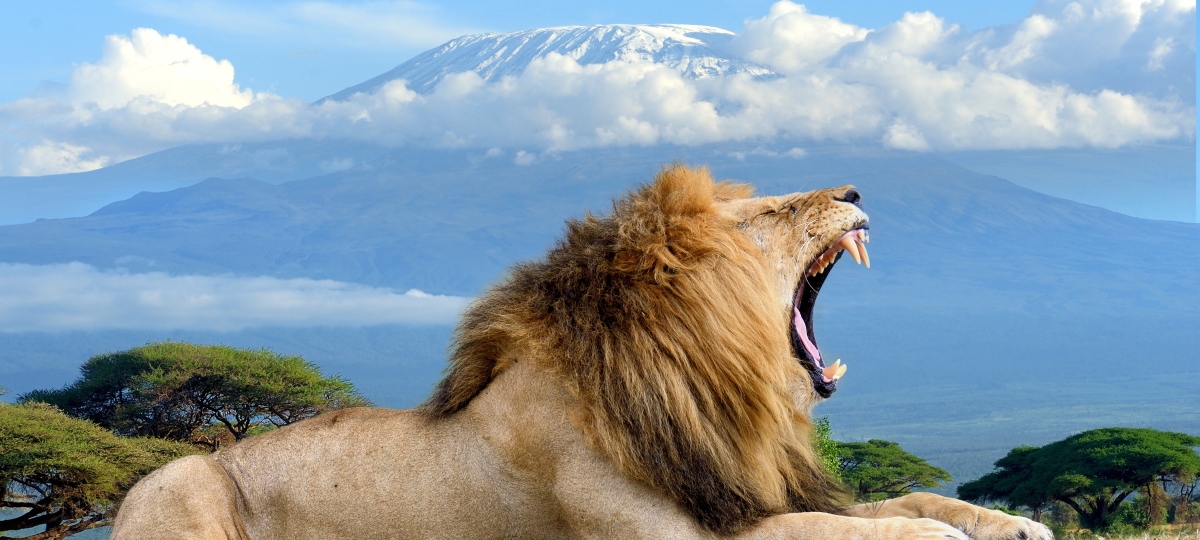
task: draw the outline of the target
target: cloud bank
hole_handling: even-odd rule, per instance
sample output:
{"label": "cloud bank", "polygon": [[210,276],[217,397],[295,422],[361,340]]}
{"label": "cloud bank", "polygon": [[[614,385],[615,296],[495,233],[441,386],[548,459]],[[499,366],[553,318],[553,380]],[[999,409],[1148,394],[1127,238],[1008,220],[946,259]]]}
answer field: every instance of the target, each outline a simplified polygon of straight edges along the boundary
{"label": "cloud bank", "polygon": [[101,61],[79,66],[64,93],[0,104],[0,174],[42,174],[86,170],[183,143],[256,141],[300,137],[339,138],[393,145],[505,148],[531,159],[538,154],[610,145],[699,144],[727,141],[861,142],[908,150],[1005,149],[1120,146],[1195,137],[1195,0],[1056,0],[1037,3],[1029,17],[1014,25],[969,33],[929,12],[911,13],[883,28],[869,30],[811,12],[786,0],[774,4],[764,18],[747,21],[745,31],[727,45],[729,54],[772,68],[781,77],[759,80],[748,75],[696,80],[658,64],[614,62],[586,65],[556,54],[534,60],[520,75],[488,84],[472,72],[449,76],[431,93],[422,96],[396,80],[373,93],[316,105],[238,87],[230,64],[203,54],[183,38],[146,29],[108,38]]}
{"label": "cloud bank", "polygon": [[82,262],[56,265],[0,264],[0,332],[123,330],[192,330],[233,331],[257,327],[352,327],[385,324],[453,324],[470,299],[461,297],[432,295],[413,289],[401,294],[391,290],[328,280],[219,276],[174,276],[163,273],[137,274],[119,271],[101,271]]}

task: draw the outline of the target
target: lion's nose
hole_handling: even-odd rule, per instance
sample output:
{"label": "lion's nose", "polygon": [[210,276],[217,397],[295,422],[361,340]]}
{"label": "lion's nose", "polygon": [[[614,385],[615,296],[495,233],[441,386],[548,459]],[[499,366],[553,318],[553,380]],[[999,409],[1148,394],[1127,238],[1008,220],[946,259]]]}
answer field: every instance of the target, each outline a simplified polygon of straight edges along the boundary
{"label": "lion's nose", "polygon": [[853,204],[861,208],[861,195],[855,188],[851,188],[844,193],[841,197],[835,197],[836,200]]}

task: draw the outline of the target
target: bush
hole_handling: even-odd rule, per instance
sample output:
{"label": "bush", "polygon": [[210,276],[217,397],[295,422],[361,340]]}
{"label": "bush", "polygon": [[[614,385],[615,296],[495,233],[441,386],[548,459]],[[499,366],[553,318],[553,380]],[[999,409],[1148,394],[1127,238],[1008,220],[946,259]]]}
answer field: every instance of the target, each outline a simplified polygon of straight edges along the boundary
{"label": "bush", "polygon": [[0,507],[21,512],[19,516],[0,521],[0,532],[46,526],[46,538],[57,538],[106,524],[113,517],[116,503],[139,478],[171,460],[198,451],[190,445],[154,438],[122,438],[93,423],[69,417],[51,405],[36,403],[13,405],[0,403]]}
{"label": "bush", "polygon": [[832,440],[832,430],[828,417],[820,417],[814,425],[816,437],[814,445],[823,468],[833,476],[840,478],[838,455],[839,457],[838,443]]}
{"label": "bush", "polygon": [[1107,530],[1122,530],[1145,529],[1149,527],[1152,523],[1150,512],[1146,504],[1139,504],[1140,498],[1137,502],[1122,504],[1112,516],[1110,526]]}

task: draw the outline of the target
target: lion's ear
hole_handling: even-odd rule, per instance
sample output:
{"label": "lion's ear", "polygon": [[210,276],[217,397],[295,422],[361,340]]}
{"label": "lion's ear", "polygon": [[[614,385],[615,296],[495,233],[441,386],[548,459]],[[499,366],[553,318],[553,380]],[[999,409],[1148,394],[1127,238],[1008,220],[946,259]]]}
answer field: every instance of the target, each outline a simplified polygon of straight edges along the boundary
{"label": "lion's ear", "polygon": [[676,163],[659,172],[654,181],[650,186],[650,195],[659,212],[668,217],[683,217],[702,213],[711,212],[716,198],[716,186],[707,167],[690,168],[680,163]]}
{"label": "lion's ear", "polygon": [[743,186],[727,183],[715,184],[707,167],[693,168],[677,163],[663,169],[651,184],[644,186],[616,205],[613,216],[619,229],[613,262],[615,270],[628,273],[646,273],[657,283],[664,284],[696,264],[702,256],[717,250],[717,244],[724,235],[717,230],[728,227],[727,220],[716,208],[717,199],[748,193]]}

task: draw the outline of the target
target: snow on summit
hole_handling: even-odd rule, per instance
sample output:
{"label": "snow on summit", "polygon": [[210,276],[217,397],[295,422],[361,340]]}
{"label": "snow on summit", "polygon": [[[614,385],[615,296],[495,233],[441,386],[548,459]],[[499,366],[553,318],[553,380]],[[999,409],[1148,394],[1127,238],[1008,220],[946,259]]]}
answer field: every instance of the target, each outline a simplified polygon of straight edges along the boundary
{"label": "snow on summit", "polygon": [[490,33],[460,37],[416,57],[379,76],[320,100],[344,100],[356,93],[372,93],[391,80],[404,79],[409,89],[427,95],[448,75],[473,71],[489,83],[503,77],[520,75],[533,59],[555,53],[573,59],[581,65],[598,64],[614,61],[655,63],[675,69],[685,76],[694,79],[743,73],[758,77],[775,75],[768,68],[736,58],[724,51],[724,47],[736,34],[720,28],[694,25],[661,24],[657,25],[600,25],[544,28],[510,33]]}

